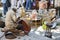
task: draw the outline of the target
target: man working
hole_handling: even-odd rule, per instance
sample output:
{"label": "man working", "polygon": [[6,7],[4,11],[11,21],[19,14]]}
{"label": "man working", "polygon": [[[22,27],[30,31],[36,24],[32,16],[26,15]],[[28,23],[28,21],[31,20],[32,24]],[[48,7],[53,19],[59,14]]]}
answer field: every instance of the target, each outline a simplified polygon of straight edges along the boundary
{"label": "man working", "polygon": [[16,25],[17,19],[16,14],[16,10],[17,9],[13,8],[7,12],[5,22],[5,28],[2,30],[5,31],[10,30],[15,28],[17,24]]}

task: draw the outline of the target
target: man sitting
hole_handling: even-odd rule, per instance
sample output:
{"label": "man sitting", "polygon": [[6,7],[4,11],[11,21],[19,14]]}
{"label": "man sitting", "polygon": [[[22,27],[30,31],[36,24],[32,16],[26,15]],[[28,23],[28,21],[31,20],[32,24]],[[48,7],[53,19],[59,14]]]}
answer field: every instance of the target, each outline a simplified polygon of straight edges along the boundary
{"label": "man sitting", "polygon": [[7,12],[5,20],[5,25],[4,29],[1,30],[4,31],[4,32],[10,30],[15,29],[13,28],[17,27],[17,24],[16,23],[18,18],[16,16],[16,8],[13,8]]}

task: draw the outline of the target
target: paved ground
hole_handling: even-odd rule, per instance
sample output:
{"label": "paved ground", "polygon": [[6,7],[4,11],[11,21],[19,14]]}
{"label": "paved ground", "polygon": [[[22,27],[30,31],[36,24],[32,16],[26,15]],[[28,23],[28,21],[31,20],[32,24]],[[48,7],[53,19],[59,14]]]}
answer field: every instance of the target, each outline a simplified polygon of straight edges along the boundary
{"label": "paved ground", "polygon": [[[45,37],[41,35],[37,35],[35,32],[31,31],[29,34],[29,36],[26,35],[19,38],[21,39],[18,38],[20,37],[18,37],[15,39],[7,39],[4,37],[0,39],[0,40],[52,40],[52,39]],[[0,30],[0,36],[4,34],[4,32],[3,34]],[[1,29],[1,28],[0,27],[0,29]]]}
{"label": "paved ground", "polygon": [[[26,35],[21,37],[20,35],[20,39],[19,39],[19,35],[16,39],[7,39],[4,37],[3,36],[0,40],[55,40],[60,40],[60,27],[58,26],[57,25],[57,29],[52,29],[52,39],[49,38],[44,36],[44,31],[41,26],[35,31],[34,30],[36,29],[31,29],[30,34],[29,32],[29,36]],[[0,37],[5,33],[1,32],[1,27],[0,29]]]}

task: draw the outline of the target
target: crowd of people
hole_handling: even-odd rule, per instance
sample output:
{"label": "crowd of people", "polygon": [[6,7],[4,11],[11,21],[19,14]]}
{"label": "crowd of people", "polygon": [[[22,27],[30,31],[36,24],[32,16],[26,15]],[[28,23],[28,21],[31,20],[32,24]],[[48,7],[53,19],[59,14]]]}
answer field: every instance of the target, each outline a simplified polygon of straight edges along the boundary
{"label": "crowd of people", "polygon": [[[1,2],[3,7],[3,13],[4,15],[3,16],[5,16],[9,8],[17,7],[16,8],[22,4],[22,2],[20,0],[1,0]],[[19,5],[17,6],[17,5]],[[19,3],[19,4],[18,3]]]}
{"label": "crowd of people", "polygon": [[3,6],[3,13],[4,15],[2,16],[6,15],[6,13],[10,7],[11,8],[16,7],[18,10],[21,6],[25,7],[26,10],[31,9],[33,8],[31,7],[36,5],[36,0],[1,0],[1,2]]}

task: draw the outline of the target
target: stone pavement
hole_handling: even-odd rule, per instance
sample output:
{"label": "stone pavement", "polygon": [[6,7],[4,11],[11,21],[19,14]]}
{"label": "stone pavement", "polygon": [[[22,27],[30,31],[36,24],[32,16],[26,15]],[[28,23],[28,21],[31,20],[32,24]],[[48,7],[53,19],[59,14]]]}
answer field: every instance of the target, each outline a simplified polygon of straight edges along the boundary
{"label": "stone pavement", "polygon": [[[52,29],[51,33],[52,31],[52,39],[44,36],[44,31],[41,26],[37,28],[37,30],[34,28],[32,28],[29,34],[29,36],[25,35],[25,36],[19,36],[15,39],[7,39],[4,37],[3,36],[0,40],[56,40],[60,40],[60,26],[57,26],[57,29]],[[1,27],[0,29],[0,38],[4,33],[5,32],[1,32]],[[20,37],[20,39],[18,38]],[[37,31],[34,31],[35,30]]]}
{"label": "stone pavement", "polygon": [[[20,37],[20,39],[19,39],[19,35],[16,39],[7,39],[4,37],[0,38],[1,39],[0,40],[48,40],[52,40],[52,39],[39,35],[38,35],[32,31],[29,33],[29,36],[25,35],[25,36]],[[0,37],[5,33],[3,33],[1,31],[1,27],[0,29]]]}
{"label": "stone pavement", "polygon": [[[60,26],[56,26],[58,27],[55,29],[51,29],[52,35],[52,39],[56,40],[60,40]],[[43,36],[45,32],[44,31],[42,28],[43,27],[39,27],[35,33]]]}

